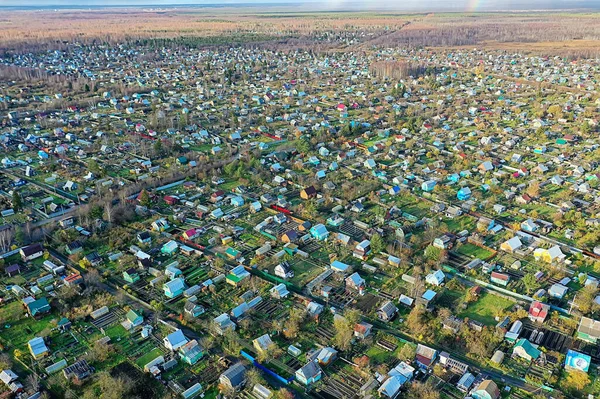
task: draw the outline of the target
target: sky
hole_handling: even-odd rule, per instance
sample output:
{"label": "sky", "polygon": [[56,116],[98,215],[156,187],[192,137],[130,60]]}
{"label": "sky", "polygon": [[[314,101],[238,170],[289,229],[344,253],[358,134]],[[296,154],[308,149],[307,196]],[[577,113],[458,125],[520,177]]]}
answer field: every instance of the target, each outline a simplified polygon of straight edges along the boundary
{"label": "sky", "polygon": [[247,5],[270,4],[287,5],[291,7],[309,6],[321,9],[344,10],[358,10],[362,9],[369,10],[426,11],[479,11],[512,10],[592,9],[600,9],[600,0],[0,0],[0,6],[9,7],[83,7],[147,6],[162,7],[188,5],[212,5],[243,4]]}

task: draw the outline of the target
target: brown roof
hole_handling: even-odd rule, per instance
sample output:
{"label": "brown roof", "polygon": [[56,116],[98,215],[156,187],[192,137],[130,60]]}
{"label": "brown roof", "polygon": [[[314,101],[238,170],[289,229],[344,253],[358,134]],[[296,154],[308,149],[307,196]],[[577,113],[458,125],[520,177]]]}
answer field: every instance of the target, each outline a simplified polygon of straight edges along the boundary
{"label": "brown roof", "polygon": [[485,380],[478,386],[477,391],[484,391],[488,393],[492,399],[496,399],[500,396],[500,392],[498,387],[496,383],[494,381],[490,380]]}

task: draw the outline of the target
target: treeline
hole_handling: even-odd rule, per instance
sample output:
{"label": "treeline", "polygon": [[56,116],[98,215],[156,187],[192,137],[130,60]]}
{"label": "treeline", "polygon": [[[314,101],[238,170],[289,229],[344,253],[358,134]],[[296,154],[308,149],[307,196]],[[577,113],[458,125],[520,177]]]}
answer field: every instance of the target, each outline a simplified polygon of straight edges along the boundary
{"label": "treeline", "polygon": [[203,48],[209,46],[228,46],[251,43],[265,42],[275,40],[280,40],[282,36],[277,36],[265,34],[251,33],[234,33],[225,35],[211,36],[182,36],[174,38],[150,38],[135,40],[135,45],[153,48],[179,48],[183,49],[196,48]]}
{"label": "treeline", "polygon": [[485,44],[492,47],[495,42],[501,45],[505,43],[538,43],[580,41],[588,45],[564,49],[557,46],[535,49],[531,49],[551,55],[559,54],[575,57],[597,56],[600,52],[600,45],[587,43],[584,41],[596,41],[600,39],[600,25],[595,17],[574,14],[570,15],[558,15],[554,14],[531,16],[519,16],[507,14],[492,17],[477,15],[468,18],[460,16],[436,16],[412,23],[404,29],[398,30],[388,35],[383,35],[371,41],[373,45],[385,47],[406,47],[411,48],[480,45]]}
{"label": "treeline", "polygon": [[406,61],[379,61],[372,63],[369,67],[369,71],[372,76],[379,78],[384,78],[396,80],[405,79],[409,77],[418,77],[426,72],[426,67],[422,64],[417,64]]}

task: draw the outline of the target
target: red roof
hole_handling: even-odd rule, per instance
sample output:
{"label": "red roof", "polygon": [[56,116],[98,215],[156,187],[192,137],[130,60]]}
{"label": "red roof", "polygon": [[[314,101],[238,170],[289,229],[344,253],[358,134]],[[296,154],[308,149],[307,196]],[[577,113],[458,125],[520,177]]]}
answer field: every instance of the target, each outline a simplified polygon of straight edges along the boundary
{"label": "red roof", "polygon": [[420,355],[416,355],[416,361],[421,364],[428,367],[432,362],[432,359],[430,359],[424,356]]}
{"label": "red roof", "polygon": [[529,314],[534,317],[537,318],[545,319],[547,317],[548,313],[548,306],[546,306],[542,303],[538,301],[534,301],[531,305],[529,309]]}
{"label": "red roof", "polygon": [[187,230],[183,233],[188,237],[191,237],[195,235],[196,233],[196,229],[194,228],[192,228]]}
{"label": "red roof", "polygon": [[509,276],[505,274],[496,272],[492,272],[491,275],[492,278],[495,278],[501,280],[507,281],[509,280]]}

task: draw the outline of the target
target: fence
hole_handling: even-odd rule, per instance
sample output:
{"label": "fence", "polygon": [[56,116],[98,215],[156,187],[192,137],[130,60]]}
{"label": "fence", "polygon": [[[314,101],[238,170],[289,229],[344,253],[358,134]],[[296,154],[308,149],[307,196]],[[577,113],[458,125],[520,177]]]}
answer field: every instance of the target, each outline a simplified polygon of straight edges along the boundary
{"label": "fence", "polygon": [[273,371],[259,363],[256,359],[245,351],[241,350],[240,352],[242,356],[251,362],[256,367],[260,370],[266,373],[280,382],[287,385],[294,381],[294,376],[287,379],[279,375]]}

